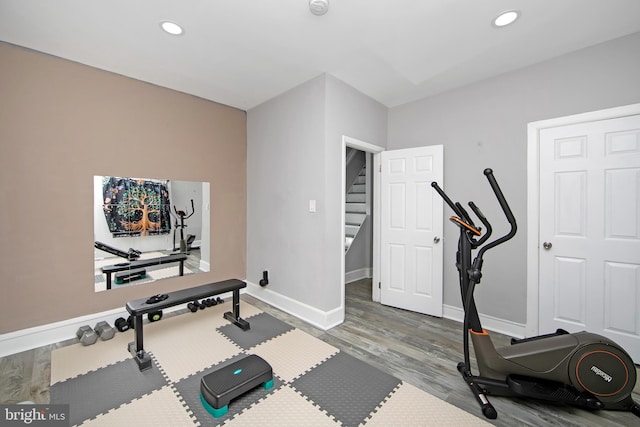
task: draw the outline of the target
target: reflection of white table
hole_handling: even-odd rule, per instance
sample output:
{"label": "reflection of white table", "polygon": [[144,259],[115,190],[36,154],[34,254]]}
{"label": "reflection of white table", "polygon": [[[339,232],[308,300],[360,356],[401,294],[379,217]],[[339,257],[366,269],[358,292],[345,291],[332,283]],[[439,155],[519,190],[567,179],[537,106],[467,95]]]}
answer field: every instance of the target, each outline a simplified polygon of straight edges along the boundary
{"label": "reflection of white table", "polygon": [[167,264],[179,262],[179,276],[184,276],[184,263],[187,258],[187,254],[175,254],[166,256],[148,259],[143,259],[129,262],[125,262],[102,267],[101,270],[106,276],[106,286],[107,290],[111,289],[112,281],[112,274],[114,273],[141,268],[150,267],[163,264]]}
{"label": "reflection of white table", "polygon": [[237,279],[231,279],[223,281],[194,287],[172,292],[165,294],[166,298],[158,302],[149,302],[151,298],[146,298],[130,301],[126,303],[126,309],[132,315],[134,320],[135,342],[129,343],[129,350],[133,355],[138,365],[140,370],[151,369],[151,359],[145,352],[143,346],[143,321],[142,316],[146,314],[162,310],[162,309],[232,291],[233,293],[233,305],[232,312],[224,312],[224,318],[228,320],[245,331],[250,329],[250,324],[245,320],[240,317],[240,289],[245,288],[247,283]]}

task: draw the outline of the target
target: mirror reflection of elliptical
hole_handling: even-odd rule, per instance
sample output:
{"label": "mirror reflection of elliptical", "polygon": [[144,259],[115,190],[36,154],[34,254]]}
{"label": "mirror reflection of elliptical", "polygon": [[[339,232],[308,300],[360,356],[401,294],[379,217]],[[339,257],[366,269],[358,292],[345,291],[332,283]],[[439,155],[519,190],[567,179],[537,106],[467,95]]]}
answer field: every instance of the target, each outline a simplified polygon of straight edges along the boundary
{"label": "mirror reflection of elliptical", "polygon": [[94,288],[96,292],[136,285],[151,283],[159,280],[210,271],[210,233],[209,216],[210,186],[208,182],[179,181],[164,179],[108,176],[94,176]]}

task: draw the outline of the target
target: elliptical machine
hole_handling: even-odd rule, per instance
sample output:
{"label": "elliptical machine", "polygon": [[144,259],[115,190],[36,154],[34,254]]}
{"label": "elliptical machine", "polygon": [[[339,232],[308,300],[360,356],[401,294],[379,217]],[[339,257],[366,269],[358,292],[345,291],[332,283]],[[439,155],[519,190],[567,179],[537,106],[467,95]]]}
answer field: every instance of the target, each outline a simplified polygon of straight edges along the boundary
{"label": "elliptical machine", "polygon": [[[482,412],[487,418],[495,419],[498,414],[485,395],[533,398],[563,403],[588,409],[628,410],[640,417],[640,407],[631,397],[636,381],[636,370],[632,359],[622,348],[608,338],[588,332],[572,333],[559,329],[554,333],[523,339],[512,339],[509,347],[495,348],[488,333],[482,328],[474,300],[474,291],[482,276],[483,256],[487,251],[511,239],[516,233],[517,227],[515,219],[491,169],[485,169],[484,173],[510,225],[510,232],[488,243],[492,230],[492,226],[472,200],[468,205],[486,229],[483,236],[481,227],[476,227],[468,213],[459,202],[453,203],[435,181],[432,186],[455,213],[450,219],[460,230],[456,260],[464,312],[463,339],[464,361],[456,365],[480,405]],[[480,375],[474,375],[471,370],[469,351],[469,334],[473,345]],[[473,259],[474,249],[477,253]]]}
{"label": "elliptical machine", "polygon": [[[195,236],[191,234],[187,235],[187,239],[185,241],[184,234],[184,230],[187,226],[185,224],[185,220],[191,217],[195,213],[194,202],[192,198],[191,200],[192,213],[188,214],[185,210],[180,210],[174,205],[175,216],[176,218],[174,226],[173,241],[173,251],[176,252],[176,231],[180,228],[179,253],[183,253],[188,254],[190,250],[191,245],[195,239]],[[178,224],[178,217],[180,218],[180,222]]]}

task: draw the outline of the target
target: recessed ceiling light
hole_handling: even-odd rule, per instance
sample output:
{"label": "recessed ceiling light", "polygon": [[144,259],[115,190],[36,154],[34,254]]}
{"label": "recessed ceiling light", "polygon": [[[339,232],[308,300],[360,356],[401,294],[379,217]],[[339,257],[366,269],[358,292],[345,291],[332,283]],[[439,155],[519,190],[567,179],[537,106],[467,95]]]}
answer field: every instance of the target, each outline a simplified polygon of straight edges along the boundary
{"label": "recessed ceiling light", "polygon": [[328,10],[329,6],[329,0],[309,0],[309,5],[311,13],[315,15],[320,16],[326,14]]}
{"label": "recessed ceiling light", "polygon": [[502,13],[496,17],[493,21],[493,26],[499,28],[507,26],[511,24],[517,20],[520,14],[518,10],[509,10]]}
{"label": "recessed ceiling light", "polygon": [[183,33],[183,29],[177,24],[173,22],[169,21],[162,21],[161,24],[162,29],[166,32],[173,35],[180,35]]}

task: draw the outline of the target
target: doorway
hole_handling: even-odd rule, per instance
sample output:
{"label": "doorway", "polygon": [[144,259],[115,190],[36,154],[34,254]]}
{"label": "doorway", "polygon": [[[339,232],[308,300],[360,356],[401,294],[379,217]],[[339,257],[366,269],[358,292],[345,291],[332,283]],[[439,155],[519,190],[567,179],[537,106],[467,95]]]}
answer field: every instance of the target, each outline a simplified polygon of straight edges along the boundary
{"label": "doorway", "polygon": [[[380,274],[379,259],[380,261],[379,232],[380,226],[379,217],[380,205],[379,198],[375,193],[380,184],[380,179],[379,174],[371,173],[372,188],[375,190],[371,192],[371,222],[372,234],[371,243],[372,263],[371,268],[372,282],[372,297],[373,301],[380,302],[380,294],[378,286]],[[346,158],[347,148],[352,148],[358,150],[363,151],[367,157],[370,157],[371,171],[379,170],[380,164],[380,153],[384,151],[384,147],[379,146],[343,135],[342,140],[342,197],[341,240],[344,241],[345,237],[346,209],[346,193],[344,190],[346,186]],[[346,254],[343,250],[343,255],[341,258],[341,296],[343,303],[345,300],[345,289],[346,281],[345,260]]]}

